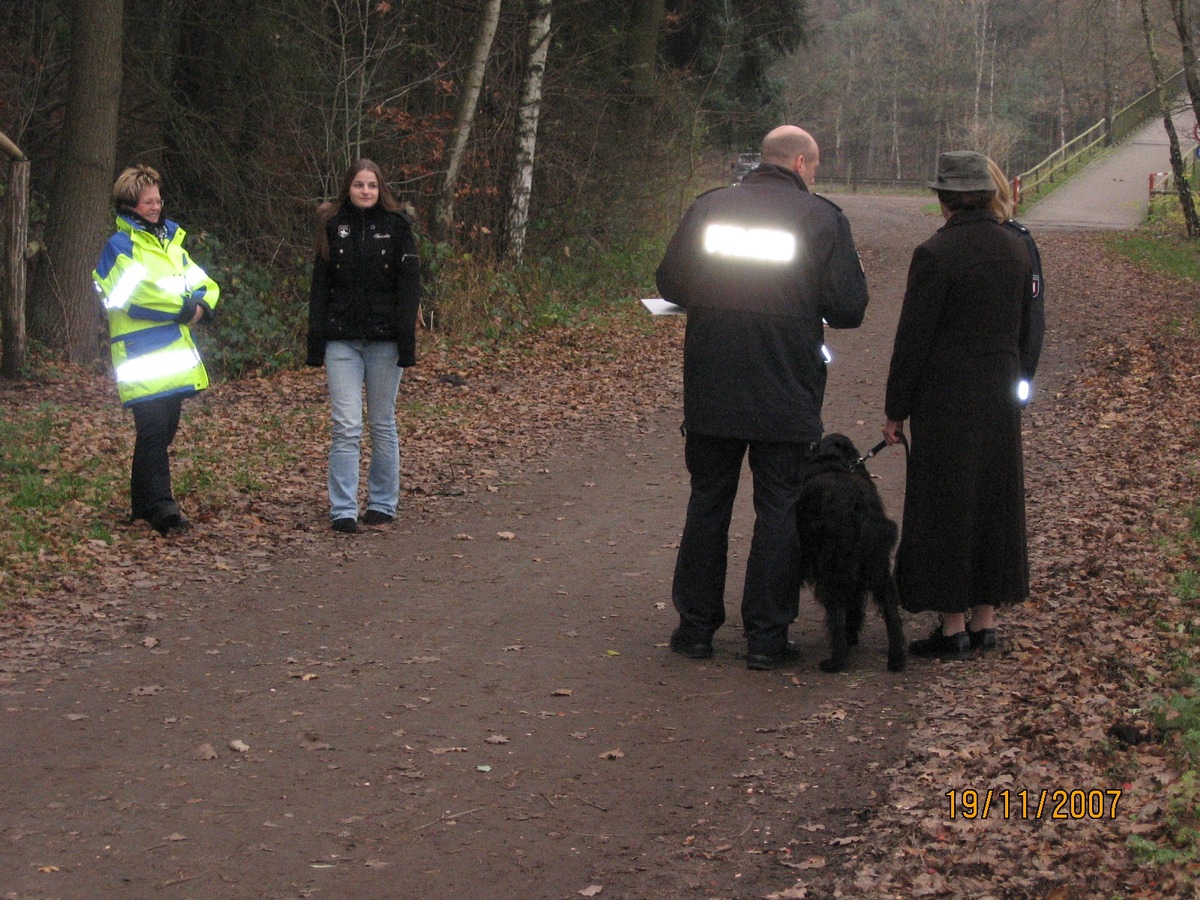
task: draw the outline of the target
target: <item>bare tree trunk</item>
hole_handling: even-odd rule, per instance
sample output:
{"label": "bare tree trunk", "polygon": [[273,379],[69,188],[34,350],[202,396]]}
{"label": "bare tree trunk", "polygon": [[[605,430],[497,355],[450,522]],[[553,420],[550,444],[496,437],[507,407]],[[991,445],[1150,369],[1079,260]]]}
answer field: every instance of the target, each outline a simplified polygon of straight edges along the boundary
{"label": "bare tree trunk", "polygon": [[974,34],[975,42],[975,79],[973,105],[973,128],[976,135],[980,132],[981,97],[982,93],[985,68],[985,60],[987,44],[988,17],[987,0],[978,0],[975,9]]}
{"label": "bare tree trunk", "polygon": [[1067,121],[1069,114],[1067,103],[1066,74],[1064,60],[1066,56],[1061,18],[1061,0],[1055,3],[1054,12],[1056,42],[1058,49],[1057,69],[1058,83],[1058,110],[1057,114],[1058,132],[1058,146],[1063,146],[1067,141]]}
{"label": "bare tree trunk", "polygon": [[994,120],[995,116],[996,79],[998,40],[997,29],[993,28],[992,39],[989,54],[988,111],[987,109],[989,121]]}
{"label": "bare tree trunk", "polygon": [[458,176],[477,108],[487,62],[498,24],[502,0],[487,0],[480,21],[470,70],[467,77],[455,125],[453,140],[434,218],[437,238],[442,241],[449,240],[453,232],[454,196]]}
{"label": "bare tree trunk", "polygon": [[851,179],[856,173],[853,142],[845,139],[844,126],[848,117],[847,108],[855,100],[857,88],[856,79],[858,64],[855,45],[850,46],[841,86],[841,97],[837,104],[836,123],[836,158],[843,161],[848,184],[856,183]]}
{"label": "bare tree trunk", "polygon": [[1200,76],[1193,38],[1192,17],[1188,0],[1170,0],[1172,12],[1181,45],[1184,75],[1196,120],[1200,123]]}
{"label": "bare tree trunk", "polygon": [[629,74],[631,90],[635,97],[648,97],[653,93],[655,81],[655,65],[659,35],[664,15],[664,0],[633,0],[628,44],[629,50]]}
{"label": "bare tree trunk", "polygon": [[25,360],[26,344],[25,316],[26,274],[26,251],[28,240],[28,211],[30,164],[21,151],[0,133],[0,146],[11,158],[8,186],[5,202],[5,226],[2,232],[6,241],[6,253],[7,289],[0,304],[0,318],[3,322],[3,329],[0,335],[1,375],[11,379],[19,378]]}
{"label": "bare tree trunk", "polygon": [[46,249],[37,268],[31,298],[31,333],[73,362],[86,362],[98,357],[99,308],[90,278],[109,220],[109,197],[114,171],[119,103],[122,76],[121,53],[123,22],[123,0],[73,0],[71,7],[71,44],[68,101],[63,128],[63,142],[57,165],[46,227]]}
{"label": "bare tree trunk", "polygon": [[1194,238],[1200,235],[1200,224],[1184,168],[1178,138],[1170,112],[1166,95],[1161,65],[1155,47],[1148,8],[1148,0],[1140,0],[1142,23],[1155,82],[1158,103],[1168,137],[1170,149],[1170,159],[1177,191],[1183,212],[1188,236]]}
{"label": "bare tree trunk", "polygon": [[1102,0],[1102,20],[1100,30],[1102,46],[1102,61],[1103,117],[1105,124],[1106,143],[1110,144],[1114,143],[1112,130],[1114,114],[1116,110],[1116,89],[1113,68],[1113,43],[1110,31],[1109,17],[1112,0]]}
{"label": "bare tree trunk", "polygon": [[511,203],[507,225],[507,255],[510,260],[519,262],[523,255],[528,218],[540,107],[549,42],[552,0],[536,0],[530,26],[529,51],[525,82],[519,110],[518,145],[515,171],[512,182]]}
{"label": "bare tree trunk", "polygon": [[892,93],[891,138],[891,156],[894,163],[894,178],[899,181],[902,174],[902,164],[900,148],[899,121],[898,93],[893,83]]}

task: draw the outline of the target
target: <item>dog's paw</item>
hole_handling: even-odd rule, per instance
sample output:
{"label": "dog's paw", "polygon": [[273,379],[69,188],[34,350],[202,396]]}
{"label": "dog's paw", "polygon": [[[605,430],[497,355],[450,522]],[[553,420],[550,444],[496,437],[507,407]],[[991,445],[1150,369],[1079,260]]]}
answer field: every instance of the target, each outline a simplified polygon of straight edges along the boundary
{"label": "dog's paw", "polygon": [[906,669],[907,661],[907,655],[902,653],[898,655],[889,655],[888,662],[888,667],[889,671],[897,672],[901,672]]}
{"label": "dog's paw", "polygon": [[820,660],[819,665],[820,670],[827,673],[836,673],[845,671],[847,667],[845,660],[839,660],[832,658]]}

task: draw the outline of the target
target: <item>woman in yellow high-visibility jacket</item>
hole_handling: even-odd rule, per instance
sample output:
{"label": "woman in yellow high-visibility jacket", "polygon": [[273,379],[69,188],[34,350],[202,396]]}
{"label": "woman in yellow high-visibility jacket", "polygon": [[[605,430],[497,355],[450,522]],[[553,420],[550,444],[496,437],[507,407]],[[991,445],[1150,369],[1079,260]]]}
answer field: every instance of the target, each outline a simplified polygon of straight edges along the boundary
{"label": "woman in yellow high-visibility jacket", "polygon": [[146,164],[124,170],[113,185],[113,199],[117,208],[116,231],[108,241],[92,275],[108,316],[112,360],[121,400],[133,413],[136,430],[131,476],[132,518],[147,520],[161,535],[189,528],[173,497],[168,450],[176,434],[183,399],[207,388],[209,380],[189,327],[211,318],[219,296],[219,286],[193,261],[183,247],[184,229],[162,216],[161,176]]}

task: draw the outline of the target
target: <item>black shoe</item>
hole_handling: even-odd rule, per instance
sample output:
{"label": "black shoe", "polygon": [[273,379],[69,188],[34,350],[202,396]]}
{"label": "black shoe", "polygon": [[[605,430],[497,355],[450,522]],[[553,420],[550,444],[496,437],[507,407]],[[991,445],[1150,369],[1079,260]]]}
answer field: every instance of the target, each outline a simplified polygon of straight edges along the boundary
{"label": "black shoe", "polygon": [[708,659],[712,657],[713,651],[711,641],[688,641],[681,636],[678,628],[671,635],[669,646],[673,652],[690,659]]}
{"label": "black shoe", "polygon": [[801,654],[796,644],[791,641],[787,641],[783,649],[772,654],[754,653],[747,653],[747,668],[756,671],[768,671],[780,668],[785,665],[797,662],[801,659]]}
{"label": "black shoe", "polygon": [[974,649],[991,650],[995,649],[997,645],[996,629],[991,629],[982,629],[975,631],[968,630],[970,647]]}
{"label": "black shoe", "polygon": [[357,519],[349,517],[345,517],[336,519],[332,521],[332,528],[335,532],[349,534],[354,534],[358,531]]}
{"label": "black shoe", "polygon": [[392,522],[394,518],[393,516],[378,510],[368,509],[362,519],[363,524],[370,526],[374,526],[386,524]]}
{"label": "black shoe", "polygon": [[188,531],[191,523],[176,510],[156,515],[149,520],[152,527],[161,535],[165,536],[171,533]]}
{"label": "black shoe", "polygon": [[931,633],[929,637],[912,641],[909,648],[910,654],[917,656],[939,658],[947,660],[966,660],[972,657],[970,636],[966,630],[950,636],[943,635],[939,625]]}

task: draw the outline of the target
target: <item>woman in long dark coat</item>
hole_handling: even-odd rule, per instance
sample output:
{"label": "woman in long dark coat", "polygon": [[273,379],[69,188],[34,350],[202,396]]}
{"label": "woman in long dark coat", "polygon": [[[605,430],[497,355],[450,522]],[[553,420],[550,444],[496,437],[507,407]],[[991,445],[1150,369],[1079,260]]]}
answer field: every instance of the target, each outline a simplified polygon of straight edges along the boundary
{"label": "woman in long dark coat", "polygon": [[912,642],[912,654],[962,660],[971,654],[972,647],[995,643],[995,608],[1019,603],[1028,596],[1029,584],[1018,385],[1022,378],[1021,361],[1030,350],[1032,315],[1032,275],[1029,254],[1018,236],[1001,225],[988,207],[995,190],[984,156],[967,150],[942,154],[933,188],[938,194],[946,224],[913,253],[886,389],[884,436],[890,444],[900,441],[905,420],[911,420],[911,453],[908,463],[901,543],[897,553],[897,578],[903,605],[908,611],[938,611],[941,621],[930,637]]}

